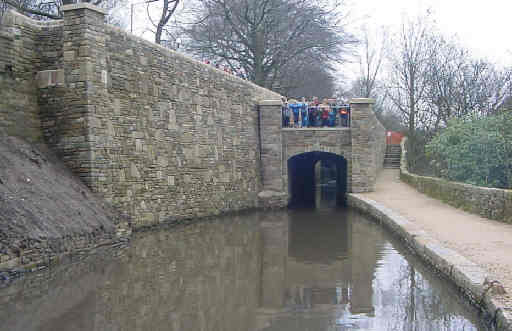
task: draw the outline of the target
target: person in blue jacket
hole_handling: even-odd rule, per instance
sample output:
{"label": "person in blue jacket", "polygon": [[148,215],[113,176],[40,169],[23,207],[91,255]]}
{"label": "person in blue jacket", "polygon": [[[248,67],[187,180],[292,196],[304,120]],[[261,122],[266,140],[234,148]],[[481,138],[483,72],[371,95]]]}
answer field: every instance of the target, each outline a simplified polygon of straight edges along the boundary
{"label": "person in blue jacket", "polygon": [[333,127],[335,126],[336,116],[336,112],[335,108],[331,106],[329,109],[328,120],[328,125],[329,127]]}
{"label": "person in blue jacket", "polygon": [[301,117],[301,127],[305,128],[306,127],[308,126],[308,105],[303,98],[301,103],[299,103],[300,107]]}
{"label": "person in blue jacket", "polygon": [[294,127],[298,127],[299,125],[299,119],[300,107],[301,107],[297,101],[295,100],[290,100],[289,105],[289,106],[291,109],[293,116],[294,121],[293,124]]}

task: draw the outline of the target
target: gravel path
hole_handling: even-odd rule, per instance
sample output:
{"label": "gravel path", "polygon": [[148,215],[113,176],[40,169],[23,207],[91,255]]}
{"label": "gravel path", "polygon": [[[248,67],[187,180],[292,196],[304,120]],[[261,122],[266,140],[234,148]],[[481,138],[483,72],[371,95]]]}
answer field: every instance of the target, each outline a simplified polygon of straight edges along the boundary
{"label": "gravel path", "polygon": [[385,169],[378,175],[376,192],[366,193],[361,195],[377,202],[397,212],[427,232],[446,247],[452,249],[487,270],[490,277],[500,282],[504,287],[507,293],[500,298],[504,306],[512,310],[512,224],[507,224],[483,218],[455,208],[423,194],[399,180],[399,170],[391,169]]}

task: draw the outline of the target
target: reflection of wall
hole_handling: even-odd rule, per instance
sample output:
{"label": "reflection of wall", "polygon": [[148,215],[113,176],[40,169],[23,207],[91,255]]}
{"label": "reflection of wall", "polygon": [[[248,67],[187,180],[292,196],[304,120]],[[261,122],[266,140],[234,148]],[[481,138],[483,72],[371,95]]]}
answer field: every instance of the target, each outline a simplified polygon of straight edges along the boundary
{"label": "reflection of wall", "polygon": [[323,219],[316,219],[314,214],[303,213],[300,217],[296,217],[290,225],[290,245],[288,262],[287,291],[289,299],[288,304],[310,307],[320,304],[337,304],[338,290],[347,289],[350,285],[351,268],[350,249],[350,222],[342,219],[335,220]]}
{"label": "reflection of wall", "polygon": [[95,267],[86,263],[81,268],[82,275],[74,278],[74,282],[63,283],[58,282],[52,286],[56,295],[43,297],[38,301],[34,295],[26,297],[26,304],[8,305],[18,309],[9,316],[2,315],[4,308],[0,312],[0,330],[11,331],[48,330],[56,331],[65,330],[89,331],[118,330],[160,330],[173,331],[194,330],[229,331],[252,330],[255,322],[255,311],[259,304],[261,268],[261,237],[255,214],[194,225],[179,229],[142,234],[134,239],[133,246],[123,252],[123,257],[115,261],[106,260],[107,268]]}
{"label": "reflection of wall", "polygon": [[[454,289],[429,285],[440,280],[419,266],[415,267],[394,251],[381,252],[385,241],[378,226],[363,219],[356,213],[296,213],[275,212],[262,215],[248,214],[166,231],[136,235],[132,247],[121,252],[123,256],[118,259],[92,259],[56,270],[49,270],[44,277],[28,277],[9,288],[0,290],[0,331],[63,330],[89,331],[118,330],[194,330],[206,331],[277,330],[281,331],[310,330],[327,330],[342,318],[362,329],[381,329],[385,323],[420,325],[433,325],[428,330],[439,330],[443,320],[463,319],[468,315],[456,302]],[[417,311],[415,319],[404,319],[412,310],[412,302]],[[377,291],[372,291],[373,276],[379,273]],[[367,318],[375,309],[376,318]],[[383,254],[384,263],[379,262]]]}
{"label": "reflection of wall", "polygon": [[351,279],[352,283],[351,302],[351,313],[366,313],[373,314],[374,310],[372,299],[373,291],[372,284],[375,272],[376,265],[379,258],[379,252],[384,240],[382,236],[382,230],[375,225],[371,224],[361,219],[363,217],[355,213],[351,213],[353,218],[352,224],[351,241],[351,256],[356,258],[352,258],[352,272]]}
{"label": "reflection of wall", "polygon": [[0,290],[0,331],[28,331],[32,330],[45,331],[71,330],[82,331],[94,330],[94,315],[96,302],[97,288],[105,283],[110,275],[115,269],[115,265],[106,265],[100,260],[96,258],[89,258],[83,262],[75,263],[72,267],[64,265],[46,271],[38,275],[30,275],[23,279],[16,282],[8,288]]}
{"label": "reflection of wall", "polygon": [[118,324],[124,330],[250,330],[253,322],[253,312],[258,305],[258,286],[260,274],[260,236],[257,225],[238,220],[234,222],[220,222],[199,224],[176,233],[163,232],[141,238],[137,244],[132,264],[127,264],[116,276],[105,290],[101,299],[98,320],[105,321],[105,325],[98,326],[97,330],[112,330]]}
{"label": "reflection of wall", "polygon": [[285,292],[288,269],[288,251],[289,223],[284,213],[279,213],[280,218],[271,217],[274,214],[266,215],[262,215],[261,229],[262,241],[261,287],[260,306],[266,307],[279,308],[283,307],[285,303]]}
{"label": "reflection of wall", "polygon": [[[376,266],[384,239],[379,228],[372,224],[360,219],[358,214],[347,212],[344,219],[340,214],[327,214],[323,218],[318,213],[304,211],[292,215],[293,219],[289,226],[289,234],[288,259],[284,262],[285,266],[286,281],[280,292],[271,294],[280,298],[282,293],[286,293],[286,305],[298,305],[309,307],[320,304],[343,304],[349,302],[352,313],[367,313],[372,314],[374,310],[372,303],[372,283]],[[278,285],[271,290],[278,291]],[[333,215],[337,215],[338,218],[333,219]],[[281,272],[278,277],[283,277]]]}

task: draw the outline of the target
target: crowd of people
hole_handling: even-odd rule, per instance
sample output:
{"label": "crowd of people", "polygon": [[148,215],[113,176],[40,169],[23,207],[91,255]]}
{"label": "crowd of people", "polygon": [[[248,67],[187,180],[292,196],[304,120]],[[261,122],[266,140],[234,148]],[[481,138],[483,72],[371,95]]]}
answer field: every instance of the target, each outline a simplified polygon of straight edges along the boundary
{"label": "crowd of people", "polygon": [[323,127],[349,127],[350,123],[350,107],[346,104],[339,104],[336,99],[325,99],[320,103],[317,97],[308,102],[303,97],[300,102],[296,99],[284,100],[282,111],[282,128],[289,128]]}

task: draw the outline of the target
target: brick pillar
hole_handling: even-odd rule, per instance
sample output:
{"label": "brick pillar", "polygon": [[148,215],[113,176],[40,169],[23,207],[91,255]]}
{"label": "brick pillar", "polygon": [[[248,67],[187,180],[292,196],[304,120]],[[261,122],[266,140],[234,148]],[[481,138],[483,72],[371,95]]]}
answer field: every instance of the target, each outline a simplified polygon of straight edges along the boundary
{"label": "brick pillar", "polygon": [[282,139],[281,128],[282,120],[281,116],[282,104],[281,100],[265,100],[260,102],[259,107],[259,118],[261,146],[261,164],[262,192],[259,193],[260,205],[264,207],[281,207],[287,204],[287,198],[288,194],[287,190],[284,186],[283,175],[283,167],[282,152]]}
{"label": "brick pillar", "polygon": [[375,99],[361,98],[349,100],[351,112],[351,129],[352,151],[352,193],[370,192],[375,190],[376,175],[374,155],[371,143],[370,135],[371,125],[372,106],[375,102]]}
{"label": "brick pillar", "polygon": [[106,50],[106,39],[104,31],[105,10],[87,3],[79,3],[62,6],[62,10],[64,14],[63,47],[63,65],[65,80],[65,88],[63,106],[63,111],[56,120],[58,135],[57,149],[66,163],[92,190],[96,191],[97,178],[95,150],[97,142],[95,130],[98,125],[99,120],[97,115],[107,93]]}

